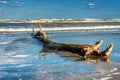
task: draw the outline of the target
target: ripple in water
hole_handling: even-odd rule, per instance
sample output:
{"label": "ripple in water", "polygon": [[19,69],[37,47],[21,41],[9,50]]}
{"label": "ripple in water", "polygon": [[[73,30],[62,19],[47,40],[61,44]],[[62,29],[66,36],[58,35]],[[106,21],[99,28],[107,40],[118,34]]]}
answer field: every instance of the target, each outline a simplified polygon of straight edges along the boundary
{"label": "ripple in water", "polygon": [[[0,52],[1,50],[0,57],[0,80],[45,80],[77,80],[84,79],[82,80],[91,79],[115,79],[117,78],[113,76],[119,75],[120,71],[119,65],[120,65],[119,61],[120,59],[118,47],[120,47],[120,46],[115,44],[116,43],[119,41],[120,37],[118,34],[109,34],[111,35],[104,33],[81,33],[75,32],[77,33],[72,33],[52,34],[48,34],[48,36],[49,38],[58,42],[71,43],[83,43],[92,44],[97,41],[102,39],[106,42],[103,43],[102,49],[106,48],[106,45],[110,43],[108,42],[113,42],[115,45],[113,52],[111,54],[110,58],[113,63],[111,64],[109,64],[105,62],[93,63],[90,61],[86,61],[77,60],[77,61],[72,58],[63,57],[62,54],[57,53],[59,52],[48,52],[45,54],[44,52],[40,52],[42,51],[42,43],[32,38],[33,37],[29,34],[15,34],[11,36],[6,34],[2,35],[1,33],[3,40],[2,38],[1,42],[4,42],[4,39],[6,43],[0,44]],[[8,37],[11,38],[7,40],[4,38]],[[76,35],[74,36],[69,36],[71,35]],[[66,37],[63,36],[65,35]]]}

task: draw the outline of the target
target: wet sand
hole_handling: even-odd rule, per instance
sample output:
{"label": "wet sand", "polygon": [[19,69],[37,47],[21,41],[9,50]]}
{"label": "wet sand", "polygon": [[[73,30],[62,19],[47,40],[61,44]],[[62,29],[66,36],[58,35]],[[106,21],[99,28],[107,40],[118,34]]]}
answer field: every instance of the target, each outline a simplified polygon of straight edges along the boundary
{"label": "wet sand", "polygon": [[102,39],[105,41],[101,47],[101,50],[103,50],[108,46],[110,42],[114,42],[114,46],[113,50],[110,55],[111,64],[104,61],[98,61],[100,60],[94,61],[96,60],[89,60],[85,61],[78,59],[81,58],[76,56],[78,55],[70,55],[70,53],[69,52],[69,56],[64,52],[53,52],[49,51],[46,55],[42,52],[41,52],[43,47],[41,42],[37,40],[32,38],[31,34],[27,33],[11,34],[0,34],[0,52],[1,50],[0,57],[0,80],[47,80],[114,80],[119,80],[120,72],[120,54],[119,49],[120,45],[120,33],[118,32],[113,32],[75,32],[51,33],[47,34],[50,39],[61,43],[73,43],[80,44],[78,43],[89,44],[93,44],[93,43]]}

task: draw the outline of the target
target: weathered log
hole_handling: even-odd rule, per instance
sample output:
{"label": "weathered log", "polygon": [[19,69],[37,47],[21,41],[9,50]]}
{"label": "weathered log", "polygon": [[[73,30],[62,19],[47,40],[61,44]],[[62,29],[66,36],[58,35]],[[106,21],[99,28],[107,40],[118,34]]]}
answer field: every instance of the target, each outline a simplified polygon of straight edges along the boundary
{"label": "weathered log", "polygon": [[85,58],[92,56],[105,57],[109,57],[110,54],[112,50],[113,46],[112,42],[105,51],[103,51],[99,50],[99,48],[103,42],[103,40],[99,41],[92,45],[82,44],[67,44],[59,43],[52,41],[47,38],[46,33],[42,31],[42,28],[39,29],[41,30],[37,32],[34,36],[34,37],[43,42],[43,47],[50,48],[48,49],[62,51],[67,51],[71,52],[75,54],[78,54],[84,57]]}

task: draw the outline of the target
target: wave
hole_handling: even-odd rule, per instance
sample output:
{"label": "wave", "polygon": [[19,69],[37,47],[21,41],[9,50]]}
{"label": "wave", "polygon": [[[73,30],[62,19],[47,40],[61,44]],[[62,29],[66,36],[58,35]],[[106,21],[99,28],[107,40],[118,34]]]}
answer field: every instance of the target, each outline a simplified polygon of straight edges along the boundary
{"label": "wave", "polygon": [[5,42],[0,42],[0,45],[4,45],[12,43],[10,42],[12,41],[7,41]]}
{"label": "wave", "polygon": [[[97,30],[100,31],[98,30],[103,31],[101,30],[108,31],[113,31],[117,29],[118,31],[120,29],[120,25],[115,25],[113,26],[87,26],[73,27],[43,27],[43,31],[49,32],[54,31],[89,31],[87,30],[92,31],[90,30],[95,31]],[[37,31],[40,29],[38,28],[33,28],[35,29],[31,28],[0,28],[0,33],[11,32],[30,32]]]}
{"label": "wave", "polygon": [[15,55],[10,57],[19,58],[24,58],[30,56],[28,55]]}
{"label": "wave", "polygon": [[94,29],[92,30],[99,29],[120,29],[120,26],[99,26],[91,27],[87,26],[89,27],[59,27],[47,28],[43,28],[43,30],[49,30],[54,31],[54,30],[56,31],[59,30],[57,31],[62,30],[89,30]]}
{"label": "wave", "polygon": [[88,18],[74,19],[68,19],[62,18],[64,19],[38,19],[40,20],[35,19],[31,19],[27,20],[28,19],[24,20],[26,19],[22,20],[23,19],[19,20],[14,19],[16,20],[10,19],[6,19],[0,20],[0,23],[39,23],[37,22],[46,23],[48,22],[53,23],[67,23],[65,22],[69,23],[73,23],[84,22],[120,22],[120,19],[116,18],[108,18],[100,19],[92,18]]}

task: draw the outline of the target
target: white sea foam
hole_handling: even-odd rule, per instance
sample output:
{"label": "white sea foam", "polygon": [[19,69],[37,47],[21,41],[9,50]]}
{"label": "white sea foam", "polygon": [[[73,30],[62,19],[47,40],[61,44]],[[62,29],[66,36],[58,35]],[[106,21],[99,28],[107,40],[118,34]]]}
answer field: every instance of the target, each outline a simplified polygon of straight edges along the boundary
{"label": "white sea foam", "polygon": [[112,77],[103,77],[99,79],[93,78],[93,80],[108,80],[114,78]]}
{"label": "white sea foam", "polygon": [[[87,26],[73,27],[48,27],[44,28],[43,26],[43,31],[67,31],[80,30],[94,30],[98,29],[96,30],[109,29],[120,29],[120,25],[113,25],[115,26],[112,25],[110,26]],[[32,28],[0,28],[0,32],[32,32],[33,30]],[[34,30],[34,31],[38,31],[40,29],[38,28],[34,28]]]}
{"label": "white sea foam", "polygon": [[113,74],[116,75],[120,74],[120,72],[116,72],[116,73]]}
{"label": "white sea foam", "polygon": [[18,68],[30,66],[32,66],[32,64],[22,64],[17,66],[16,67]]}
{"label": "white sea foam", "polygon": [[108,80],[114,78],[112,77],[104,77],[100,79],[98,80]]}
{"label": "white sea foam", "polygon": [[113,68],[110,72],[113,72],[117,70],[117,68]]}
{"label": "white sea foam", "polygon": [[30,56],[28,55],[15,55],[10,57],[19,58],[24,58]]}
{"label": "white sea foam", "polygon": [[10,44],[11,42],[12,41],[8,41],[4,42],[0,42],[0,45]]}
{"label": "white sea foam", "polygon": [[119,75],[120,75],[120,72],[116,72],[114,73],[106,75],[108,76]]}
{"label": "white sea foam", "polygon": [[120,26],[99,26],[91,27],[87,26],[89,27],[59,27],[47,28],[43,28],[43,30],[49,30],[53,31],[62,30],[84,30],[84,29],[88,30],[91,29],[89,30],[93,29],[91,30],[98,29],[118,29],[119,28],[120,30]]}
{"label": "white sea foam", "polygon": [[4,54],[4,56],[9,56],[13,55],[17,53],[17,51],[13,52],[9,52]]}

